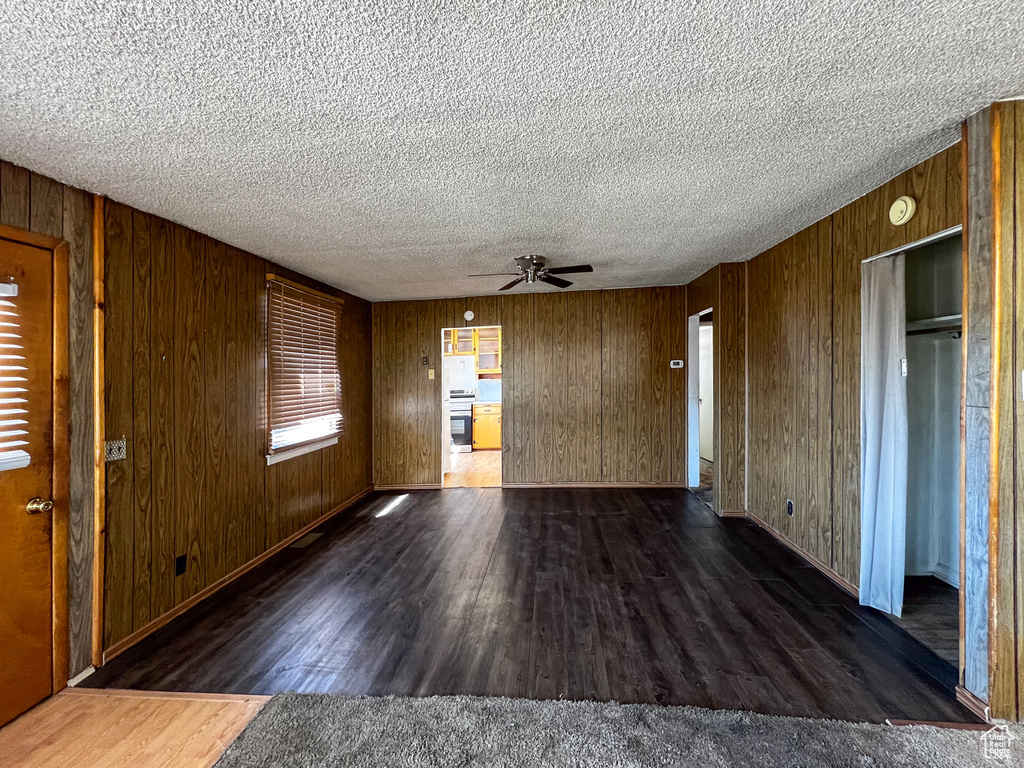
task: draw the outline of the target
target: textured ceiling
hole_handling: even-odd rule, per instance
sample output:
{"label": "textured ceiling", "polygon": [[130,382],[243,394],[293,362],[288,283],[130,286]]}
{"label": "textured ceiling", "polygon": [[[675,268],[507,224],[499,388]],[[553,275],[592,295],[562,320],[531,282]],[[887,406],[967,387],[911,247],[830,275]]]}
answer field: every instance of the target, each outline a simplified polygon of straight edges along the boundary
{"label": "textured ceiling", "polygon": [[958,139],[958,122],[974,111],[1024,88],[1024,7],[1019,0],[964,1],[672,2],[359,2],[263,0],[150,2],[11,0],[0,4],[0,157],[180,222],[370,299],[492,294],[504,280],[464,276],[506,268],[516,254],[541,253],[554,265],[590,261],[597,273],[578,277],[579,289],[684,283],[719,261],[747,259]]}

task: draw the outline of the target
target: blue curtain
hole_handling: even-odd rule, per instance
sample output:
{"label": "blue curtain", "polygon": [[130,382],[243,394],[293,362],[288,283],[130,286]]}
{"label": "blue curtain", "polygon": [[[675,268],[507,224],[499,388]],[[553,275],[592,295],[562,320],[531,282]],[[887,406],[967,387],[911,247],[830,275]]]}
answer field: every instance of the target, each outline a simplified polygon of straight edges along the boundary
{"label": "blue curtain", "polygon": [[908,444],[907,389],[903,366],[906,358],[906,342],[904,253],[862,263],[861,305],[862,315],[861,340],[861,558],[859,591],[860,603],[897,616],[901,615],[905,572]]}

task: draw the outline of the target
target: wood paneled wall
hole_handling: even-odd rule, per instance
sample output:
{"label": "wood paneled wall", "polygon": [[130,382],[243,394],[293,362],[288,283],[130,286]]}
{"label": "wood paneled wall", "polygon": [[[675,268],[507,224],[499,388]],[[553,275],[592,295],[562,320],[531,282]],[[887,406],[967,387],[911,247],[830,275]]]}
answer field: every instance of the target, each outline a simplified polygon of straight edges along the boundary
{"label": "wood paneled wall", "polygon": [[[108,439],[126,438],[128,459],[107,463],[104,648],[111,648],[310,523],[345,503],[370,486],[370,306],[366,301],[305,281],[343,297],[341,366],[344,403],[344,431],[337,445],[267,466],[265,458],[265,287],[268,262],[161,218],[108,201],[105,216],[105,310],[106,426]],[[185,573],[175,577],[175,558],[186,556]]]}
{"label": "wood paneled wall", "polygon": [[[969,174],[971,208],[983,207],[989,198],[993,226],[984,234],[991,237],[993,289],[991,352],[992,401],[990,410],[993,451],[992,484],[988,501],[988,555],[989,559],[988,648],[990,654],[988,666],[988,698],[993,716],[1010,720],[1024,720],[1024,471],[1019,464],[1024,453],[1024,101],[1000,103],[972,118],[969,127],[983,121],[980,137],[969,131],[968,138],[972,159],[976,152],[991,159],[991,195],[978,186],[975,174]],[[975,227],[973,215],[967,225]]]}
{"label": "wood paneled wall", "polygon": [[[749,263],[750,296],[749,307],[751,340],[749,365],[750,409],[750,472],[749,507],[772,528],[823,563],[830,566],[833,540],[831,495],[832,489],[831,401],[832,357],[832,224],[826,219],[780,244]],[[787,515],[787,500],[794,501],[795,516]]]}
{"label": "wood paneled wall", "polygon": [[92,196],[81,190],[68,187],[40,174],[0,160],[0,224],[64,239],[69,243],[69,300],[70,454],[69,575],[68,598],[70,638],[70,673],[73,677],[91,664],[93,535],[93,494],[92,351],[93,345]]}
{"label": "wood paneled wall", "polygon": [[[962,214],[960,148],[958,144],[913,168],[749,262],[749,462],[748,512],[852,585],[858,584],[860,549],[860,263],[864,259],[961,224]],[[895,227],[888,221],[888,208],[899,195],[910,194],[917,200],[917,215],[904,227]],[[786,515],[786,499],[795,501],[795,515]]]}
{"label": "wood paneled wall", "polygon": [[[379,486],[440,485],[441,328],[466,326],[463,314],[467,308],[476,313],[471,325],[501,325],[503,330],[503,388],[502,471],[505,484],[686,484],[686,372],[668,367],[672,358],[686,359],[687,286],[658,288],[554,293],[522,292],[499,296],[374,304],[374,482]],[[745,264],[716,266],[700,283],[724,330],[716,336],[716,373],[723,384],[722,417],[716,424],[716,439],[723,441],[721,494],[727,509],[743,509],[743,450],[745,402],[743,389]],[[435,380],[427,378],[430,367],[438,370]]]}

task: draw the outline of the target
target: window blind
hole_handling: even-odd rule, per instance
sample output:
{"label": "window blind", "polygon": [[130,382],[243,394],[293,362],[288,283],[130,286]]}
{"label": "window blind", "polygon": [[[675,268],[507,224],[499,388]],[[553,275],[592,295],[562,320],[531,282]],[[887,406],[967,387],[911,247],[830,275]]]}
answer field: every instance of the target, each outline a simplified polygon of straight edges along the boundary
{"label": "window blind", "polygon": [[0,471],[28,467],[31,455],[26,451],[28,433],[27,388],[27,371],[17,307],[18,286],[14,283],[0,284]]}
{"label": "window blind", "polygon": [[340,303],[276,280],[268,280],[268,370],[269,454],[297,447],[339,434],[342,428],[341,387],[338,359]]}

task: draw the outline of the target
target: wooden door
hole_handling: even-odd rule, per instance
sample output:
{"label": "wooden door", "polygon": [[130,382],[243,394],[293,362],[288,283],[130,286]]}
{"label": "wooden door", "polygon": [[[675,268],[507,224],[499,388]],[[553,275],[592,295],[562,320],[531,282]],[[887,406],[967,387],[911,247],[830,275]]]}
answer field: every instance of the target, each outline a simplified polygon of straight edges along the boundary
{"label": "wooden door", "polygon": [[0,532],[0,726],[50,695],[53,689],[53,647],[52,510],[54,466],[54,318],[53,251],[0,237]]}

